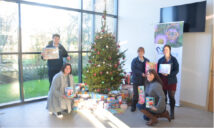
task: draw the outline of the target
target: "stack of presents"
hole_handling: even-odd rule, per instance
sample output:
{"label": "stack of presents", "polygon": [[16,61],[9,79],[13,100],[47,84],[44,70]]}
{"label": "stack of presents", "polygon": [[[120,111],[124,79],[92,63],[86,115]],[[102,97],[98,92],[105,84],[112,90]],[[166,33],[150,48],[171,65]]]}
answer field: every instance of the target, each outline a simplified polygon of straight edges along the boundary
{"label": "stack of presents", "polygon": [[94,111],[97,109],[105,109],[110,111],[111,113],[116,114],[120,114],[126,111],[126,110],[131,103],[133,92],[132,85],[126,84],[121,85],[119,89],[117,90],[112,91],[107,94],[102,94],[91,92],[89,92],[88,87],[88,85],[83,84],[85,83],[79,83],[81,84],[76,84],[76,88],[77,94],[78,95],[74,96],[72,87],[69,87],[65,88],[65,92],[67,96],[71,98],[74,97],[73,100],[74,100],[73,109],[75,111],[79,111],[83,109]]}
{"label": "stack of presents", "polygon": [[[131,105],[133,94],[133,88],[131,84],[130,83],[130,74],[127,74],[127,75],[124,81],[124,84],[121,85],[118,90],[116,90],[112,91],[107,94],[102,94],[91,92],[89,92],[88,85],[84,84],[85,83],[76,84],[75,88],[76,87],[77,94],[76,96],[73,92],[73,88],[71,87],[69,87],[65,88],[65,94],[69,97],[74,101],[73,108],[74,111],[87,110],[94,111],[100,109],[105,109],[110,111],[111,113],[116,114],[120,114],[126,111],[127,107]],[[138,89],[139,94],[139,98],[138,103],[140,104],[144,104],[146,101],[146,106],[147,108],[151,108],[154,104],[154,98],[152,97],[145,97],[144,90],[144,86],[139,86]]]}

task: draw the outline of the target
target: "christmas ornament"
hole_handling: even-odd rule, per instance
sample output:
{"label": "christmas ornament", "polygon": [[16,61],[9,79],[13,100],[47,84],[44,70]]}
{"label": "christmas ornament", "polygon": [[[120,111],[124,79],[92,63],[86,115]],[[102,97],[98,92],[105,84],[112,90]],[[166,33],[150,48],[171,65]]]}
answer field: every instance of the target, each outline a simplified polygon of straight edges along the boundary
{"label": "christmas ornament", "polygon": [[117,64],[114,65],[116,69],[118,66]]}
{"label": "christmas ornament", "polygon": [[113,77],[111,77],[111,80],[113,80]]}
{"label": "christmas ornament", "polygon": [[101,76],[103,73],[104,72],[100,72]]}
{"label": "christmas ornament", "polygon": [[104,84],[104,81],[102,81],[102,84]]}
{"label": "christmas ornament", "polygon": [[108,70],[106,73],[107,74],[109,74]]}
{"label": "christmas ornament", "polygon": [[92,74],[95,76],[96,76],[96,73]]}
{"label": "christmas ornament", "polygon": [[110,75],[112,75],[112,72],[110,72]]}
{"label": "christmas ornament", "polygon": [[98,67],[102,66],[100,65],[99,63]]}
{"label": "christmas ornament", "polygon": [[108,45],[105,47],[108,48]]}
{"label": "christmas ornament", "polygon": [[100,53],[98,50],[97,54],[99,55]]}
{"label": "christmas ornament", "polygon": [[105,64],[105,61],[103,61],[103,64]]}

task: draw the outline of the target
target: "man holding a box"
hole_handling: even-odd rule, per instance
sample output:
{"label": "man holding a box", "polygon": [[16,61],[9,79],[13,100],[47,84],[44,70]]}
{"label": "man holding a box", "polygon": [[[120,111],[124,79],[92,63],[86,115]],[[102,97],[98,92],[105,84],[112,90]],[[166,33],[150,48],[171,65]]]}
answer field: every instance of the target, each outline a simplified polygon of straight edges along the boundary
{"label": "man holding a box", "polygon": [[47,62],[48,68],[48,75],[50,84],[50,88],[51,86],[52,80],[55,74],[57,74],[61,69],[63,65],[63,57],[66,57],[68,61],[69,59],[70,61],[70,57],[69,57],[67,52],[63,46],[64,45],[60,44],[60,35],[58,34],[53,34],[52,39],[53,40],[49,42],[45,49],[47,52],[48,48],[50,52],[50,49],[56,49],[58,53],[57,52],[58,56],[57,56],[53,53],[52,55],[51,52],[46,53],[50,55],[46,55],[45,52],[45,51],[41,53],[42,57],[42,59],[45,59],[49,61]]}

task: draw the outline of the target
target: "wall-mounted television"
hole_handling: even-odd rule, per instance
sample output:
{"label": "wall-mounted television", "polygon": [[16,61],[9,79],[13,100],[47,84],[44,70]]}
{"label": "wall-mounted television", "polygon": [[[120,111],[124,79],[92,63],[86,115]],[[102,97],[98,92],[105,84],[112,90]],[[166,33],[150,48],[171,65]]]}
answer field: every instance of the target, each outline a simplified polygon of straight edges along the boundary
{"label": "wall-mounted television", "polygon": [[199,2],[188,4],[182,5],[169,7],[161,8],[160,13],[160,23],[172,22],[179,21],[184,21],[184,32],[203,32],[205,31],[206,13],[206,1],[201,1],[203,2]]}

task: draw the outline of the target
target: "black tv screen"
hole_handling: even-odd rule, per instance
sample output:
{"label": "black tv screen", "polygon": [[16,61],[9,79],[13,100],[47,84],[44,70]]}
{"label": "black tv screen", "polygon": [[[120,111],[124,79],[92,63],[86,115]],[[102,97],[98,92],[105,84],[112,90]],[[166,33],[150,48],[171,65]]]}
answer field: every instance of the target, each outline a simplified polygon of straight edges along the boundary
{"label": "black tv screen", "polygon": [[172,22],[179,21],[184,21],[184,32],[203,32],[205,31],[206,11],[206,1],[201,1],[203,2],[199,2],[188,4],[182,5],[169,7],[161,8],[160,13],[160,23]]}

